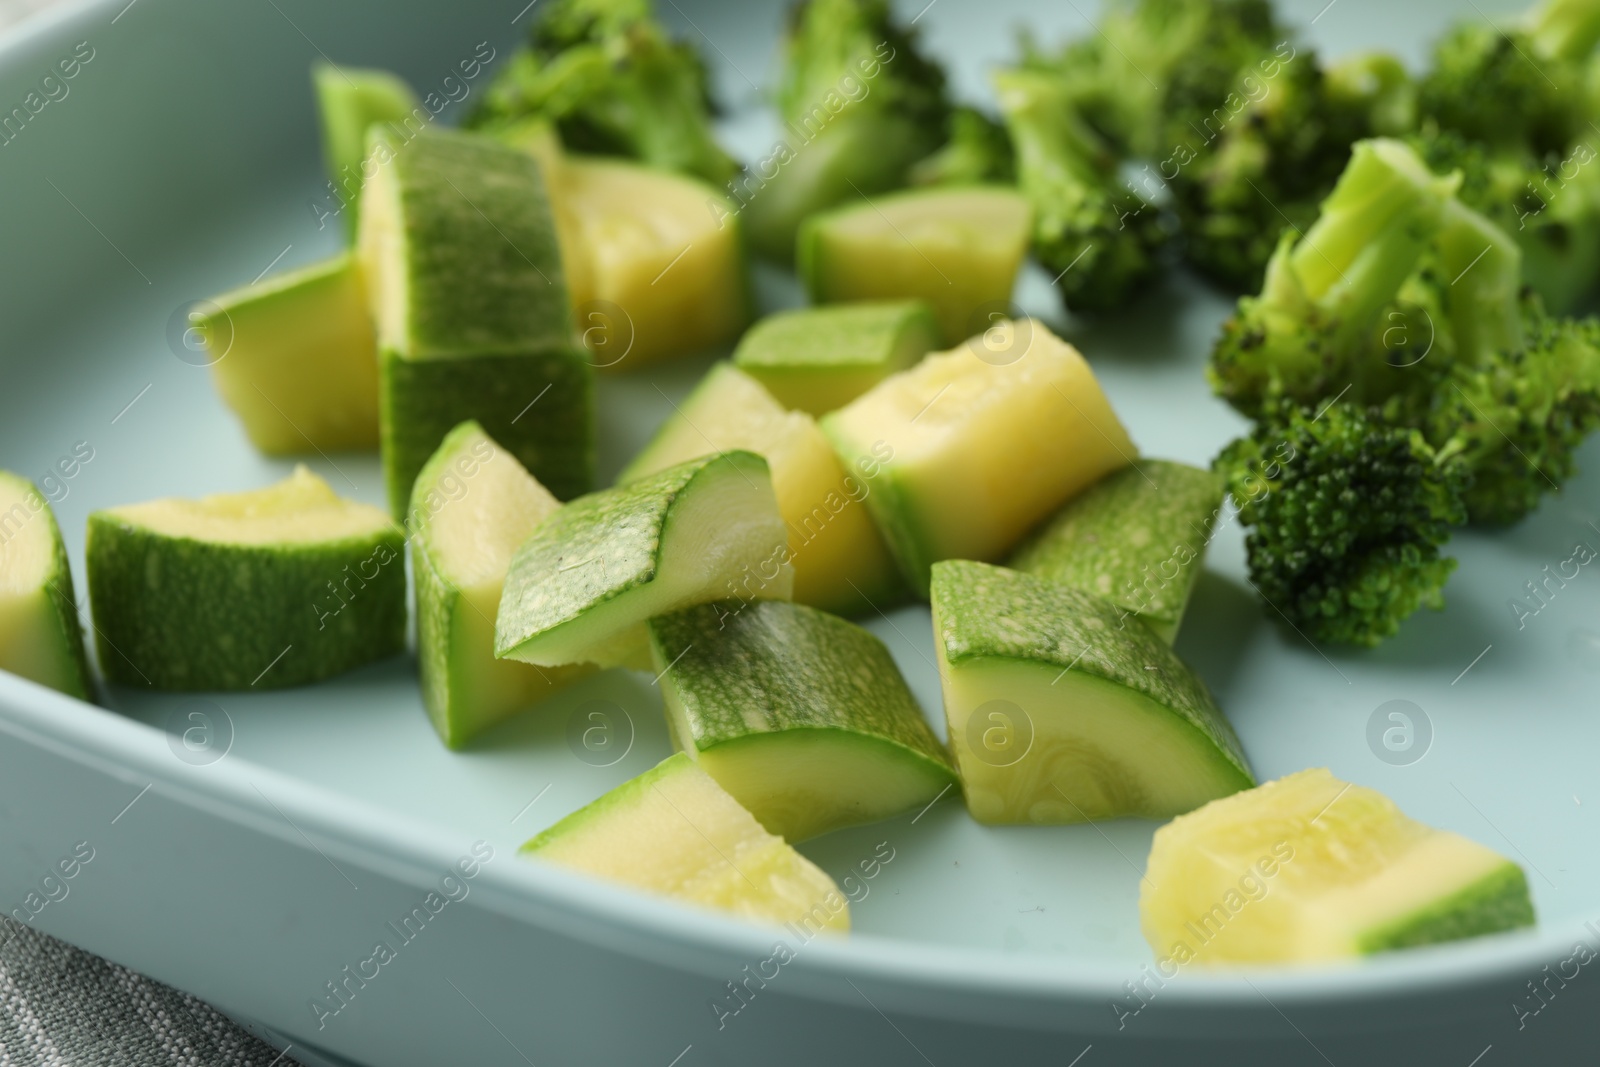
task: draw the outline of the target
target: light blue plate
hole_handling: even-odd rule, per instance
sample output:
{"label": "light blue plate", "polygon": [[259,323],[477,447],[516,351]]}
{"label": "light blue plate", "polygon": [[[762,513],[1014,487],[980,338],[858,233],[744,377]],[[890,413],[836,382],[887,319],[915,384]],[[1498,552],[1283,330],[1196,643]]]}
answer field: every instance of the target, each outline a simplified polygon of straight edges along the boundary
{"label": "light blue plate", "polygon": [[[1384,958],[1359,967],[1154,981],[1136,920],[1138,883],[1153,826],[1134,822],[1055,829],[978,827],[951,796],[923,813],[813,841],[804,850],[839,878],[882,849],[894,858],[855,890],[855,937],[812,945],[545,869],[512,855],[525,838],[669,752],[649,676],[600,676],[460,755],[441,749],[420,708],[411,659],[394,660],[311,689],[202,699],[116,692],[101,711],[4,676],[0,689],[0,900],[17,909],[61,855],[87,840],[95,857],[32,921],[45,930],[203,996],[308,1048],[370,1064],[1043,1063],[1189,1062],[1468,1062],[1544,1063],[1591,1011],[1600,981],[1567,960],[1576,941],[1596,944],[1600,725],[1600,579],[1587,568],[1522,627],[1507,602],[1582,543],[1600,546],[1600,449],[1590,447],[1568,492],[1509,533],[1459,535],[1447,611],[1418,617],[1372,653],[1320,650],[1274,623],[1246,587],[1238,527],[1219,535],[1178,646],[1228,709],[1263,779],[1317,764],[1392,795],[1408,813],[1506,852],[1527,867],[1541,918],[1537,931]],[[0,113],[16,105],[80,41],[93,56],[0,153],[1,465],[37,477],[81,441],[95,452],[56,504],[82,588],[83,520],[94,506],[265,485],[289,467],[254,454],[202,370],[176,358],[170,323],[190,301],[334,251],[341,235],[309,206],[324,192],[306,68],[315,55],[397,69],[422,91],[456,92],[443,78],[485,40],[503,57],[533,14],[512,3],[115,0],[30,24],[0,54]],[[1064,321],[1044,278],[1029,275],[1018,297],[1084,349],[1144,453],[1204,463],[1241,425],[1202,385],[1203,352],[1228,305],[1179,278],[1112,322]],[[767,154],[777,129],[758,104],[781,14],[775,6],[661,0],[669,21],[710,40],[706,51],[733,109],[727,140],[745,158]],[[1051,37],[1088,32],[1089,7],[936,0],[918,18],[934,51],[953,61],[959,94],[982,100],[984,71],[1011,54],[1013,26],[1027,18]],[[1411,60],[1449,15],[1446,5],[1286,4],[1330,50],[1401,41]],[[602,391],[603,473],[615,472],[704,368],[706,359],[641,378],[607,378]],[[925,608],[867,621],[888,642],[933,722],[942,723]],[[595,699],[623,709],[615,763],[569,743],[571,718]],[[382,501],[374,456],[311,457],[310,464],[349,496]],[[459,899],[429,911],[427,894],[477,840],[494,850]],[[1414,731],[1368,744],[1374,714],[1386,729],[1398,700]],[[761,275],[769,305],[796,299],[790,279]],[[770,978],[776,938],[798,954]],[[382,940],[395,958],[367,965]]]}

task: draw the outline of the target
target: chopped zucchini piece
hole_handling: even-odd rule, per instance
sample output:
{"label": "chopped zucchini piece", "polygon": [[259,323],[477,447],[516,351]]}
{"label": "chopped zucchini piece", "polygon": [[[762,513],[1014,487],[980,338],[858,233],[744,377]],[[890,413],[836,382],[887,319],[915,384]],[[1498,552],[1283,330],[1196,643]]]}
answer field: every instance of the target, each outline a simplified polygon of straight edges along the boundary
{"label": "chopped zucchini piece", "polygon": [[745,334],[734,354],[735,366],[761,383],[783,406],[820,416],[850,402],[888,376],[911,365],[939,344],[938,325],[927,302],[909,300],[836,305],[780,312],[762,319]]}
{"label": "chopped zucchini piece", "polygon": [[630,370],[665,359],[698,352],[733,340],[750,318],[750,294],[737,214],[720,191],[693,178],[622,161],[569,157],[556,170],[549,187],[577,326],[596,366]]}
{"label": "chopped zucchini piece", "polygon": [[809,415],[785,410],[759,384],[729,364],[719,363],[658,431],[651,442],[617,479],[625,485],[680,462],[719,451],[746,449],[767,458],[780,512],[787,526],[794,581],[794,600],[841,614],[854,614],[904,598],[903,581],[863,500],[869,488],[862,479],[845,471],[827,440]]}
{"label": "chopped zucchini piece", "polygon": [[496,627],[496,655],[549,667],[580,663],[648,668],[649,654],[645,622],[652,616],[717,599],[789,599],[793,583],[785,532],[765,460],[751,452],[731,451],[683,463],[626,486],[597,492],[573,501],[541,522],[516,552],[507,576]]}
{"label": "chopped zucchini piece", "polygon": [[380,416],[383,459],[390,504],[397,517],[402,514],[420,469],[455,425],[473,418],[559,499],[569,499],[592,486],[594,457],[593,373],[573,330],[553,222],[538,166],[531,156],[484,136],[429,128],[396,149],[379,136],[373,143],[374,159],[381,164],[364,187],[359,249],[380,347]]}
{"label": "chopped zucchini piece", "polygon": [[1384,794],[1337,779],[1324,768],[1303,771],[1211,803],[1156,830],[1140,895],[1141,928],[1156,954],[1179,965],[1315,961],[1364,956],[1383,951],[1473,937],[1532,925],[1536,919],[1523,869],[1490,849],[1457,834],[1432,828],[1406,817]]}
{"label": "chopped zucchini piece", "polygon": [[9,472],[0,471],[0,668],[80,699],[90,699],[91,688],[70,568],[62,539],[50,505],[30,481]]}
{"label": "chopped zucchini piece", "polygon": [[562,505],[472,421],[453,430],[421,471],[412,495],[407,525],[412,529],[418,653],[423,702],[441,739],[451,748],[460,747],[488,728],[529,707],[587,673],[582,667],[544,668],[494,657],[494,629],[505,577],[515,550],[541,521]]}
{"label": "chopped zucchini piece", "polygon": [[948,560],[933,566],[933,623],[950,740],[973,818],[985,823],[1073,823],[1127,816],[1167,818],[1255,784],[1236,735],[1202,683],[1147,626],[1126,623],[1116,606],[1080,590],[991,565]]}
{"label": "chopped zucchini piece", "polygon": [[377,343],[354,256],[344,253],[323,262],[275,276],[216,297],[194,321],[207,346],[215,385],[225,402],[239,418],[254,447],[271,455],[375,449],[379,440]]}
{"label": "chopped zucchini piece", "polygon": [[676,743],[770,831],[794,842],[848,826],[880,820],[927,804],[957,782],[946,751],[933,733],[884,645],[874,635],[838,617],[800,605],[769,601],[750,604],[723,602],[696,606],[649,622],[653,658]]}
{"label": "chopped zucchini piece", "polygon": [[277,688],[315,681],[403,651],[406,625],[404,532],[379,509],[338,498],[327,483],[302,466],[282,482],[258,490],[209,496],[199,500],[165,499],[95,511],[89,518],[86,550],[90,596],[102,670],[113,683],[167,690],[233,690]]}
{"label": "chopped zucchini piece", "polygon": [[1011,557],[1008,567],[1092,592],[1137,616],[1170,644],[1174,641],[1191,592],[1203,566],[1203,560],[1224,494],[1223,478],[1213,472],[1171,461],[1147,459],[1109,475],[1070,501]]}
{"label": "chopped zucchini piece", "polygon": [[849,405],[824,417],[821,424],[847,468],[862,471],[871,490],[866,500],[908,580],[925,596],[932,562],[943,559],[999,560],[1029,532],[1078,492],[1131,461],[1137,453],[1082,356],[1036,320],[1005,321],[989,331],[988,337],[927,358],[908,370],[890,377]]}
{"label": "chopped zucchini piece", "polygon": [[808,938],[823,930],[842,933],[849,929],[848,902],[830,877],[778,837],[769,833],[688,756],[679,753],[561,820],[522,846],[520,853],[602,878],[759,922],[790,925]]}
{"label": "chopped zucchini piece", "polygon": [[[400,123],[422,110],[414,92],[402,79],[386,71],[338,66],[329,62],[313,62],[312,76],[321,122],[324,158],[331,188],[340,206],[349,238],[357,233],[359,201],[368,129],[377,123]],[[415,121],[426,123],[432,116],[424,111]]]}
{"label": "chopped zucchini piece", "polygon": [[952,345],[989,327],[991,313],[1003,315],[1028,246],[1032,212],[1026,199],[1013,188],[970,186],[901,192],[811,216],[802,226],[798,240],[799,272],[814,303],[896,299],[924,299],[934,307],[945,343]]}

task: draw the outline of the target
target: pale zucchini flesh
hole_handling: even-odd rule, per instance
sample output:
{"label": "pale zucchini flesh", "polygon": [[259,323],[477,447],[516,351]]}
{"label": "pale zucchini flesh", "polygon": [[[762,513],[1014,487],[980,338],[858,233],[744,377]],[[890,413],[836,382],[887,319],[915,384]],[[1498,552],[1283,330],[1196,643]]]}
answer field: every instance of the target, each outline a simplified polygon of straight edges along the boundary
{"label": "pale zucchini flesh", "polygon": [[547,666],[587,663],[645,668],[650,663],[645,620],[668,611],[733,595],[745,599],[789,599],[793,584],[786,534],[764,458],[736,450],[683,463],[628,485],[591,494],[571,502],[538,526],[513,557],[497,621],[496,656]]}
{"label": "pale zucchini flesh", "polygon": [[839,933],[849,930],[848,902],[830,877],[778,837],[764,830],[756,819],[689,758],[680,752],[565,818],[525,844],[520,853],[606,879],[762,923],[787,925],[808,937],[824,930]]}
{"label": "pale zucchini flesh", "polygon": [[412,529],[419,670],[423,700],[434,726],[447,747],[461,747],[489,728],[541,701],[587,673],[583,668],[547,668],[494,658],[494,626],[507,570],[515,550],[540,522],[561,504],[475,423],[467,422],[453,430],[420,474],[412,495],[407,525]]}
{"label": "pale zucchini flesh", "polygon": [[1141,890],[1140,911],[1144,934],[1159,957],[1179,965],[1316,961],[1355,957],[1392,949],[1459,939],[1532,925],[1535,915],[1522,868],[1477,842],[1409,819],[1385,796],[1369,788],[1341,781],[1324,769],[1313,768],[1214,802],[1157,830]]}
{"label": "pale zucchini flesh", "polygon": [[791,842],[922,807],[957,783],[948,755],[928,724],[885,647],[874,635],[846,621],[806,606],[775,601],[748,604],[726,601],[693,607],[650,620],[652,654],[675,741],[768,829]]}
{"label": "pale zucchini flesh", "polygon": [[1138,454],[1082,355],[1036,320],[1020,320],[995,326],[990,349],[974,343],[925,357],[919,364],[887,379],[849,405],[824,417],[821,424],[846,466],[869,474],[867,502],[902,570],[915,589],[926,595],[931,564],[942,559],[998,560],[1068,500],[1110,472],[1130,463]]}

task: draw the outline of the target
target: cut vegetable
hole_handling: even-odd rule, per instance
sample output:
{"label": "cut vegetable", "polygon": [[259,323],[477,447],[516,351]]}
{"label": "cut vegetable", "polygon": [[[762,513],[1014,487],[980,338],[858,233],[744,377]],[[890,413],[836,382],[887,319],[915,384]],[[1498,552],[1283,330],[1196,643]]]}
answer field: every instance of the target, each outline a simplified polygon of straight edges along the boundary
{"label": "cut vegetable", "polygon": [[0,668],[80,699],[89,699],[91,688],[71,574],[63,541],[48,502],[27,479],[0,470]]}
{"label": "cut vegetable", "polygon": [[357,230],[359,199],[368,128],[377,123],[401,123],[418,112],[427,117],[413,120],[425,124],[432,116],[422,110],[413,90],[401,79],[387,71],[336,66],[328,62],[313,62],[312,81],[318,100],[325,160],[330,185],[339,204],[348,234],[353,238]]}
{"label": "cut vegetable", "polygon": [[414,535],[413,559],[416,605],[418,654],[423,702],[441,739],[453,749],[589,672],[582,668],[546,668],[494,658],[494,628],[505,577],[515,550],[560,503],[474,423],[466,422],[450,433],[420,473],[412,496],[408,524]]}
{"label": "cut vegetable", "polygon": [[349,253],[219,295],[194,321],[206,343],[217,390],[241,421],[253,446],[273,455],[377,448],[378,442],[378,366],[376,342],[357,265]]}
{"label": "cut vegetable", "polygon": [[1472,937],[1532,925],[1536,918],[1522,868],[1477,842],[1409,819],[1382,793],[1337,779],[1324,768],[1304,771],[1212,803],[1157,830],[1141,891],[1140,910],[1143,933],[1157,955],[1181,965],[1329,960]]}
{"label": "cut vegetable", "polygon": [[648,668],[649,654],[645,622],[652,616],[717,599],[789,599],[793,582],[785,531],[764,458],[749,452],[735,450],[681,464],[628,485],[576,499],[539,524],[515,554],[506,581],[496,627],[496,655],[549,667],[580,663]]}
{"label": "cut vegetable", "polygon": [[364,187],[359,247],[380,346],[380,412],[383,458],[390,503],[397,517],[403,511],[418,472],[451,428],[473,418],[560,500],[590,488],[594,461],[593,372],[575,340],[555,232],[538,166],[531,156],[486,137],[429,128],[396,150],[379,137],[372,146],[377,171]]}
{"label": "cut vegetable", "polygon": [[522,846],[521,853],[613,881],[761,922],[788,925],[808,938],[823,929],[841,933],[849,929],[848,902],[829,876],[779,838],[769,833],[688,756],[679,753],[566,817]]}
{"label": "cut vegetable", "polygon": [[652,652],[675,741],[769,830],[792,842],[923,807],[957,782],[946,751],[929,727],[887,649],[873,634],[827,613],[799,605],[771,601],[752,604],[720,601],[650,620]]}
{"label": "cut vegetable", "polygon": [[102,670],[113,683],[169,690],[233,690],[274,688],[312,682],[403,651],[406,618],[403,532],[380,509],[338,498],[324,480],[299,466],[288,479],[263,489],[191,500],[166,499],[102,510],[90,514],[86,549],[90,593]]}
{"label": "cut vegetable", "polygon": [[821,424],[847,468],[861,472],[871,490],[865,499],[908,580],[926,595],[931,563],[941,559],[998,560],[1061,504],[1106,474],[1131,462],[1137,453],[1082,356],[1036,320],[1005,321],[966,345],[928,357],[911,369],[892,376],[844,408],[825,416]]}
{"label": "cut vegetable", "polygon": [[908,367],[939,344],[938,324],[928,303],[912,300],[837,305],[780,312],[762,319],[745,334],[734,354],[734,365],[761,383],[782,405],[818,416],[845,405],[890,375]]}
{"label": "cut vegetable", "polygon": [[715,188],[692,178],[623,161],[568,157],[550,188],[576,322],[596,366],[630,370],[663,359],[696,352],[733,340],[750,318],[750,299],[739,225],[733,205]]}
{"label": "cut vegetable", "polygon": [[726,362],[715,366],[696,390],[682,402],[636,459],[618,477],[623,485],[690,459],[719,451],[746,449],[766,458],[781,515],[787,527],[794,573],[794,600],[841,614],[850,614],[889,604],[904,597],[904,584],[864,501],[868,488],[863,480],[844,471],[826,438],[808,414],[784,410],[759,384]]}
{"label": "cut vegetable", "polygon": [[1169,644],[1174,641],[1192,588],[1202,569],[1205,552],[1225,493],[1222,478],[1209,471],[1170,461],[1148,459],[1111,474],[1069,502],[1012,556],[1009,567],[1091,592],[1138,616]]}
{"label": "cut vegetable", "polygon": [[945,342],[950,345],[990,327],[990,314],[1003,315],[1028,245],[1031,217],[1028,201],[1013,189],[975,186],[903,192],[813,216],[802,226],[798,240],[799,271],[814,303],[920,298],[934,306]]}
{"label": "cut vegetable", "polygon": [[1237,738],[1203,684],[1148,627],[1130,621],[1112,604],[1079,590],[995,566],[949,560],[933,566],[933,620],[950,742],[974,819],[988,823],[1070,823],[1130,816],[1165,819],[1255,784]]}

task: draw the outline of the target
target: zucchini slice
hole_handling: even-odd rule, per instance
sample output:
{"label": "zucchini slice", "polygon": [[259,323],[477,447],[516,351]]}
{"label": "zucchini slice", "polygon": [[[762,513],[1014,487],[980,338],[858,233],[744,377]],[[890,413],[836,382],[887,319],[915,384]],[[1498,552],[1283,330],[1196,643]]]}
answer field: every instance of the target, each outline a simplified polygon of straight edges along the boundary
{"label": "zucchini slice", "polygon": [[[338,66],[323,60],[312,64],[312,77],[321,123],[324,159],[331,187],[341,207],[348,236],[354,238],[357,231],[359,200],[368,129],[377,123],[402,123],[421,108],[413,90],[401,78],[382,70]],[[431,121],[431,115],[423,111],[419,123]]]}
{"label": "zucchini slice", "polygon": [[701,605],[650,620],[652,655],[675,741],[770,831],[793,843],[843,827],[884,819],[927,804],[957,782],[945,749],[930,729],[887,649],[870,633],[842,619],[802,605],[768,601],[745,605],[733,601]]}
{"label": "zucchini slice", "polygon": [[424,706],[445,745],[458,749],[478,734],[589,673],[583,668],[544,668],[494,657],[494,628],[505,578],[514,552],[538,524],[562,505],[472,421],[454,429],[422,470],[413,491],[407,526],[412,530],[419,669]]}
{"label": "zucchini slice", "polygon": [[1201,572],[1212,529],[1224,497],[1223,479],[1213,472],[1172,461],[1146,459],[1107,476],[1068,503],[1010,557],[1008,567],[1092,592],[1137,616],[1170,644],[1174,641],[1192,589]]}
{"label": "zucchini slice", "polygon": [[849,929],[848,902],[830,877],[778,837],[766,832],[755,818],[686,755],[678,753],[555,824],[523,845],[519,853],[613,881],[766,924],[786,924],[808,938],[823,930],[842,934]]}
{"label": "zucchini slice", "polygon": [[62,539],[50,505],[28,479],[0,470],[0,669],[87,701],[91,688],[70,568]]}
{"label": "zucchini slice", "polygon": [[949,560],[933,566],[933,623],[950,740],[973,818],[985,823],[1074,823],[1126,816],[1165,819],[1255,784],[1236,736],[1203,684],[1151,630],[1135,621],[1125,621],[1116,606],[1082,591],[995,566]]}
{"label": "zucchini slice", "polygon": [[1408,819],[1384,794],[1339,780],[1325,769],[1310,769],[1213,802],[1156,830],[1140,897],[1141,924],[1146,938],[1162,962],[1211,964],[1315,961],[1364,956],[1383,951],[1472,937],[1533,925],[1535,917],[1525,874],[1519,866],[1476,841]]}
{"label": "zucchini slice", "polygon": [[728,363],[719,363],[664,423],[650,443],[618,477],[623,485],[683,461],[719,451],[747,449],[767,459],[781,515],[786,524],[794,571],[794,600],[841,614],[853,614],[902,600],[905,586],[864,501],[868,488],[864,480],[846,471],[812,418],[802,412],[784,410],[758,383]]}
{"label": "zucchini slice", "polygon": [[377,345],[355,257],[347,253],[216,296],[194,322],[207,344],[215,386],[239,419],[255,448],[272,455],[375,449],[379,441]]}
{"label": "zucchini slice", "polygon": [[338,498],[327,483],[302,466],[281,483],[253,491],[214,495],[197,500],[167,499],[100,510],[89,516],[86,550],[89,587],[102,671],[114,683],[168,690],[233,690],[277,688],[319,680],[403,651],[406,623],[404,533],[382,510]]}
{"label": "zucchini slice", "polygon": [[908,581],[926,596],[931,563],[943,559],[998,560],[1063,503],[1107,474],[1131,462],[1137,453],[1082,355],[1035,320],[1005,321],[988,332],[984,345],[972,343],[929,356],[910,369],[891,376],[847,406],[824,417],[820,424],[848,469],[862,472],[871,490],[865,499]]}
{"label": "zucchini slice", "polygon": [[819,304],[861,300],[922,299],[934,306],[945,344],[953,345],[990,327],[989,312],[1007,308],[1030,239],[1031,209],[1027,199],[1012,188],[969,186],[901,192],[853,204],[809,217],[798,235],[798,270],[812,300]]}
{"label": "zucchini slice", "polygon": [[789,599],[793,583],[786,534],[764,458],[747,451],[731,451],[683,463],[628,485],[580,497],[543,520],[516,552],[507,575],[496,626],[496,655],[548,667],[578,663],[649,668],[646,622],[652,616],[716,599]]}
{"label": "zucchini slice", "polygon": [[595,443],[593,373],[575,338],[552,216],[537,163],[531,156],[485,136],[428,128],[397,149],[375,131],[372,150],[374,173],[363,187],[359,251],[380,349],[380,426],[384,468],[391,508],[402,515],[419,470],[457,424],[473,418],[560,500],[580,494],[592,486]]}
{"label": "zucchini slice", "polygon": [[938,325],[930,306],[921,300],[844,304],[779,312],[761,319],[743,336],[734,354],[735,366],[761,383],[783,405],[818,417],[850,402],[888,376],[908,367],[939,345]]}

